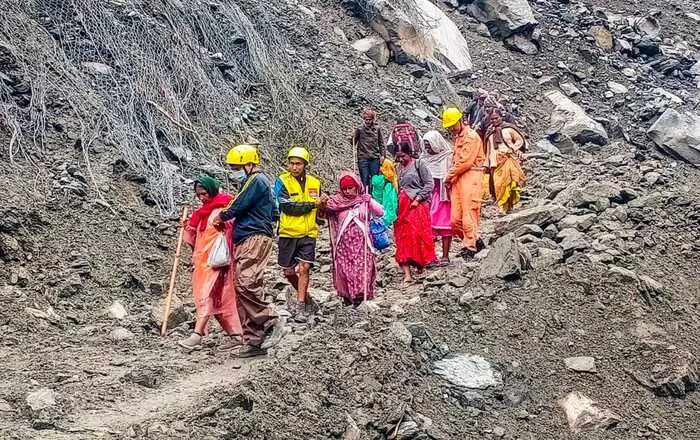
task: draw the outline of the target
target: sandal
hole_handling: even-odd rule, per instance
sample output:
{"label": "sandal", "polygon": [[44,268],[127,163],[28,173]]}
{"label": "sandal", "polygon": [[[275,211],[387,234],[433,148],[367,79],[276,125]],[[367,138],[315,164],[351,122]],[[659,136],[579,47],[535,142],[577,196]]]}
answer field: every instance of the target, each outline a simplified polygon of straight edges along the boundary
{"label": "sandal", "polygon": [[449,258],[444,258],[439,260],[435,263],[435,267],[441,267],[439,268],[446,267],[447,267],[451,265]]}

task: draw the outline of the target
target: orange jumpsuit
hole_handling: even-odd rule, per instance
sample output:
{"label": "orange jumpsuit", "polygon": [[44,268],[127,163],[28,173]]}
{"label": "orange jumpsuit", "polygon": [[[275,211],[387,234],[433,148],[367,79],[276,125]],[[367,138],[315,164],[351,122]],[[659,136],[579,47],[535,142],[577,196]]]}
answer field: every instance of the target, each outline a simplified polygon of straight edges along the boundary
{"label": "orange jumpsuit", "polygon": [[477,241],[481,214],[483,165],[485,161],[485,157],[480,136],[472,128],[465,124],[462,130],[456,137],[454,146],[453,163],[446,177],[446,182],[451,185],[451,221],[454,234],[461,238],[465,248],[475,250]]}

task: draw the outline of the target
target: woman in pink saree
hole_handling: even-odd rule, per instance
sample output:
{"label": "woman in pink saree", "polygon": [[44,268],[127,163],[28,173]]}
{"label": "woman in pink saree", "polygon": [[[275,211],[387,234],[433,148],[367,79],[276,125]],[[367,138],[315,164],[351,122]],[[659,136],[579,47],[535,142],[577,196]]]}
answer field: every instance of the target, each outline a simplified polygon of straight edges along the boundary
{"label": "woman in pink saree", "polygon": [[372,299],[374,295],[374,288],[376,277],[375,252],[373,247],[368,225],[370,216],[381,217],[385,214],[382,206],[365,193],[364,188],[358,176],[345,171],[340,178],[340,191],[329,198],[324,209],[324,213],[330,224],[333,266],[333,283],[339,297],[347,304],[359,305],[364,299]]}
{"label": "woman in pink saree", "polygon": [[218,231],[212,224],[211,220],[233,200],[232,196],[220,191],[218,181],[207,176],[202,176],[195,183],[195,192],[202,205],[198,210],[194,211],[186,225],[185,241],[193,248],[192,261],[193,265],[192,286],[196,312],[196,320],[194,332],[187,338],[178,342],[180,346],[190,350],[201,348],[202,339],[206,334],[209,320],[213,315],[230,339],[218,347],[222,350],[232,349],[242,345],[239,336],[242,332],[237,310],[235,288],[235,268],[233,264],[219,268],[210,267],[208,263],[210,253],[216,241],[223,233],[229,247],[229,255],[234,255],[235,250],[231,237],[231,224],[227,224],[224,232]]}

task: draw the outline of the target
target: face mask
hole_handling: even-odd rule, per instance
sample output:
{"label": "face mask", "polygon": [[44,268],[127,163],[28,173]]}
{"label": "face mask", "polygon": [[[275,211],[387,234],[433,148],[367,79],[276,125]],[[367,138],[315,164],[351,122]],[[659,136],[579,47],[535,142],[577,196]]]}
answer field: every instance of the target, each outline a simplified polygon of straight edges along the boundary
{"label": "face mask", "polygon": [[245,170],[240,169],[242,170],[237,170],[233,171],[232,175],[232,179],[236,182],[239,183],[243,183],[247,179],[247,175],[245,171]]}

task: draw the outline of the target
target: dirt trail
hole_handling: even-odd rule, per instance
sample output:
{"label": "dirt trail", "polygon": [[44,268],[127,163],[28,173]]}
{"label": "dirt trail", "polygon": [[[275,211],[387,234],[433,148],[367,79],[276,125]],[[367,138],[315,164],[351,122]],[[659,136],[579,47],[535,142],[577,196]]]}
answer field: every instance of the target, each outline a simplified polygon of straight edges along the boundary
{"label": "dirt trail", "polygon": [[97,411],[87,410],[79,412],[71,418],[76,421],[65,427],[65,432],[61,433],[54,431],[43,431],[33,438],[42,439],[110,438],[108,436],[121,434],[127,427],[152,419],[159,419],[169,414],[195,406],[199,400],[208,395],[217,386],[234,385],[244,379],[254,365],[265,362],[265,358],[247,359],[236,359],[232,358],[219,365],[207,365],[204,370],[185,376],[158,389],[142,388],[138,395],[115,403],[113,407]]}
{"label": "dirt trail", "polygon": [[[211,358],[201,364],[202,370],[184,375],[155,389],[140,387],[135,388],[135,393],[103,409],[97,410],[80,410],[69,417],[72,422],[61,427],[61,431],[52,430],[40,431],[33,438],[39,440],[122,438],[129,427],[151,420],[162,420],[175,413],[181,413],[195,407],[201,407],[201,401],[210,396],[216,387],[233,386],[244,381],[252,369],[270,361],[270,357],[239,359],[226,354],[225,360],[219,364]],[[277,356],[282,356],[288,353],[302,337],[298,334],[286,335],[277,349]]]}

